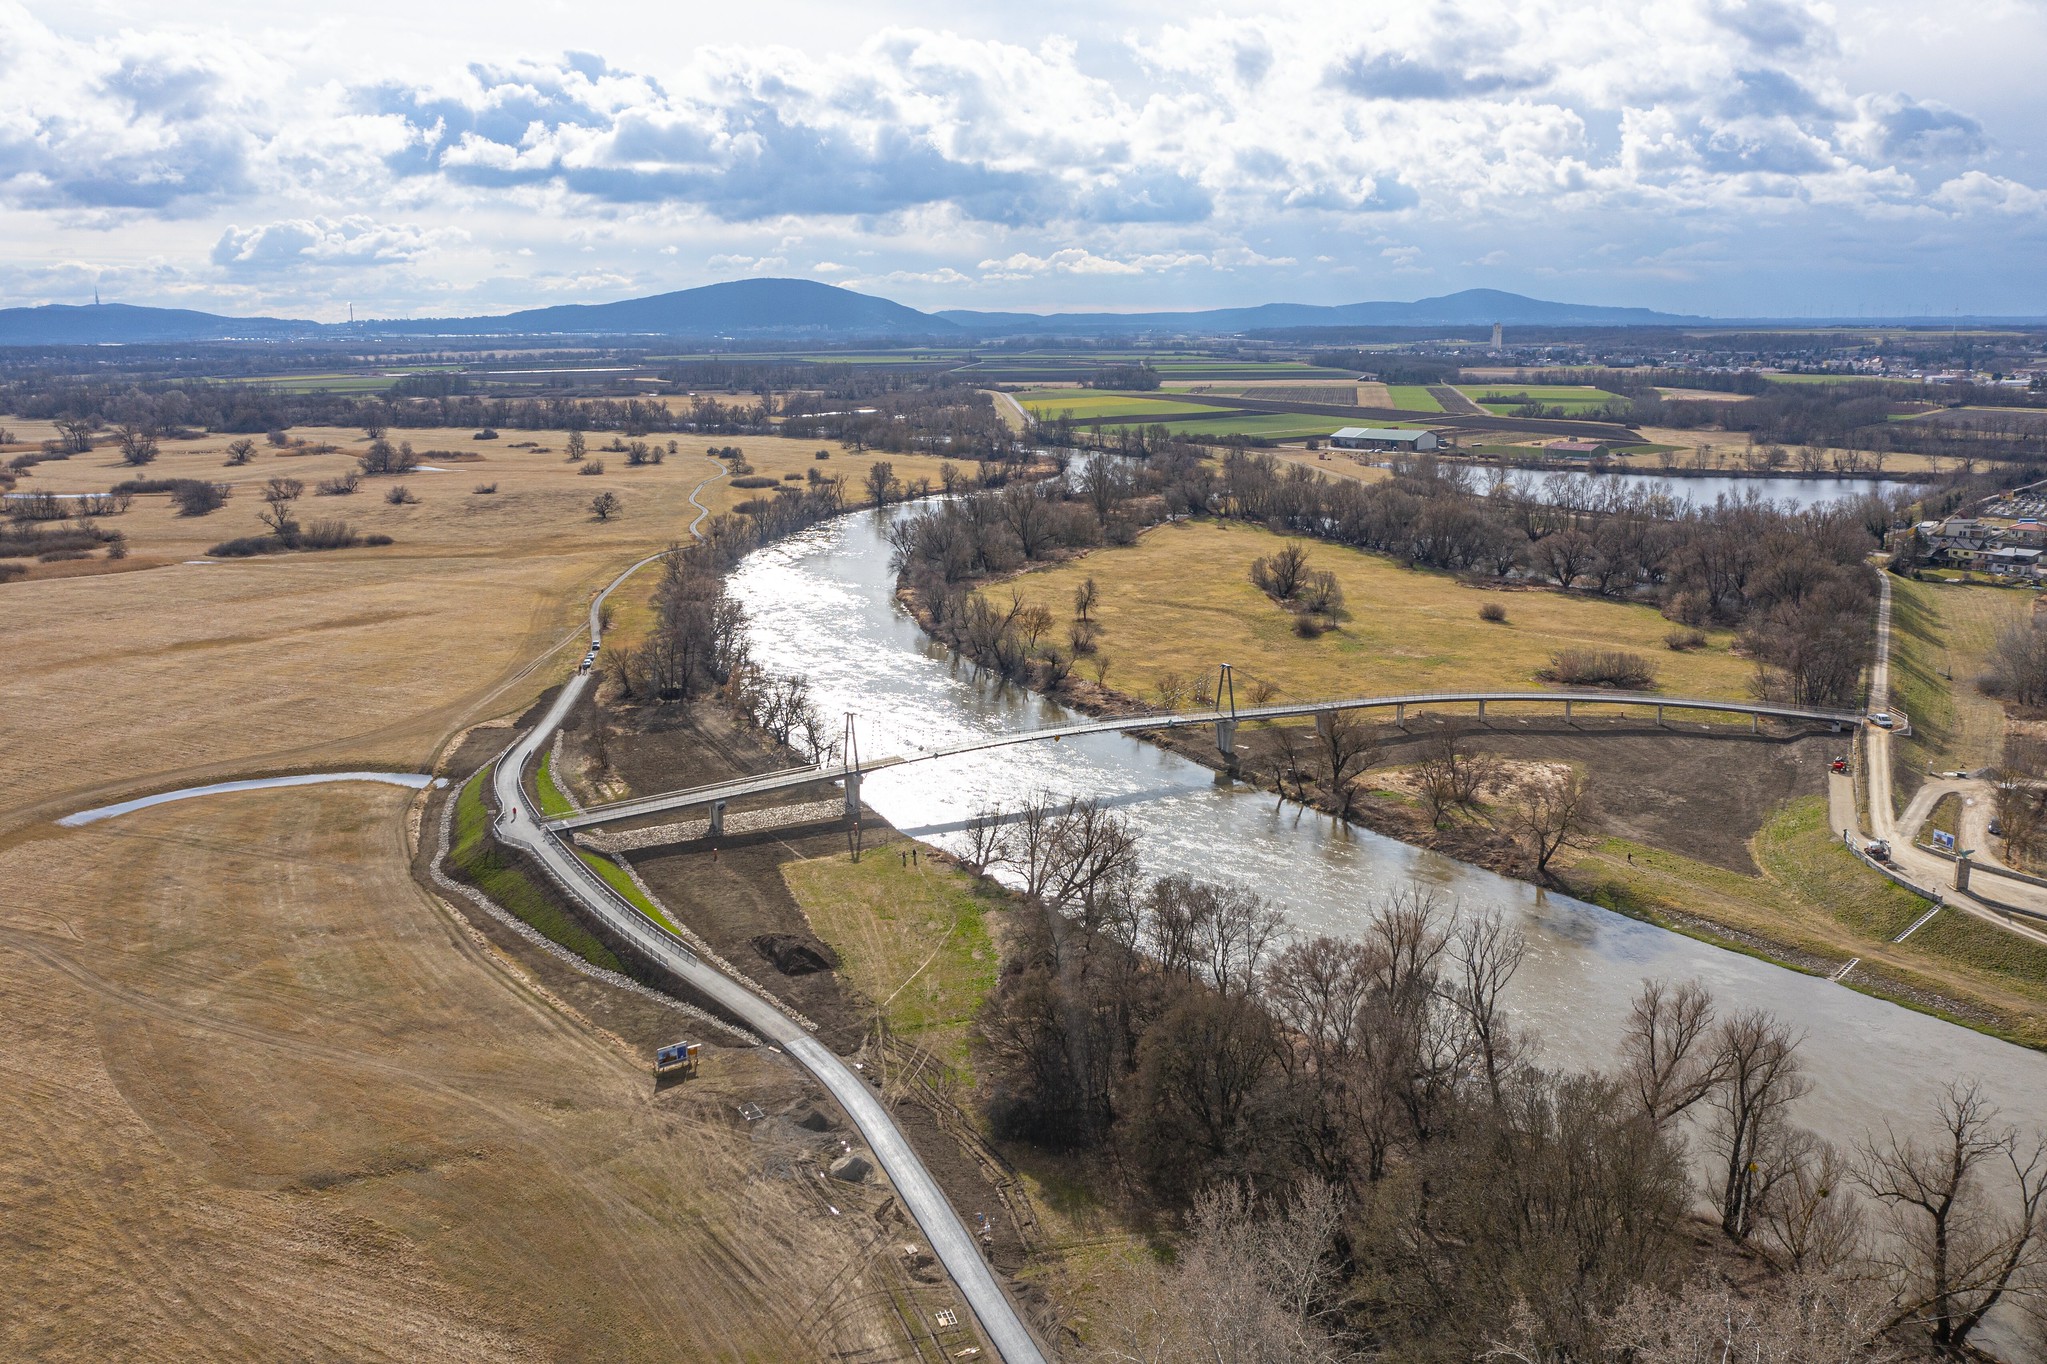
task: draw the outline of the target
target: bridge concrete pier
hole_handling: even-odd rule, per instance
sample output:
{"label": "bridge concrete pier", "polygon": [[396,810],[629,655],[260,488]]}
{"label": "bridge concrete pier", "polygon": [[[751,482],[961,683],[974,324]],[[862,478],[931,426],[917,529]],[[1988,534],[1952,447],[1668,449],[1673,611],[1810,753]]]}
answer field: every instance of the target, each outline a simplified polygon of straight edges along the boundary
{"label": "bridge concrete pier", "polygon": [[1658,727],[1664,727],[1664,709],[1663,705],[1659,704],[1655,706],[1655,722]]}
{"label": "bridge concrete pier", "polygon": [[710,837],[721,837],[724,832],[724,820],[728,802],[724,800],[716,800],[710,805],[707,832]]}
{"label": "bridge concrete pier", "polygon": [[1406,720],[1405,718],[1406,706],[1403,702],[1396,705],[1396,725],[1402,729],[1406,729]]}
{"label": "bridge concrete pier", "polygon": [[1481,725],[1486,724],[1487,714],[1487,703],[1483,698],[1477,701],[1477,717]]}
{"label": "bridge concrete pier", "polygon": [[1332,732],[1335,712],[1330,710],[1324,710],[1315,712],[1315,726],[1318,738],[1326,740]]}
{"label": "bridge concrete pier", "polygon": [[1563,703],[1563,712],[1567,725],[1571,724],[1573,713],[1573,702],[1566,698]]}
{"label": "bridge concrete pier", "polygon": [[1752,734],[1759,734],[1759,728],[1760,716],[1752,714],[1750,717],[1751,720]]}
{"label": "bridge concrete pier", "polygon": [[1234,760],[1235,756],[1235,735],[1237,723],[1234,719],[1224,718],[1216,721],[1216,743],[1220,752]]}
{"label": "bridge concrete pier", "polygon": [[1968,855],[1958,856],[1954,864],[1954,888],[1958,891],[1967,892],[1971,877],[1972,861]]}
{"label": "bridge concrete pier", "polygon": [[857,818],[860,805],[861,774],[858,770],[846,772],[844,779],[845,800],[844,813],[847,820]]}

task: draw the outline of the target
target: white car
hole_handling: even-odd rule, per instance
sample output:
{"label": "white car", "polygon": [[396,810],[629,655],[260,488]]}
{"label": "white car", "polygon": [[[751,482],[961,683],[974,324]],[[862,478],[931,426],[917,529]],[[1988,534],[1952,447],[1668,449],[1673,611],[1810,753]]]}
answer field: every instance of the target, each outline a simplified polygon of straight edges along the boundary
{"label": "white car", "polygon": [[1889,730],[1894,729],[1896,722],[1895,717],[1888,711],[1874,713],[1870,718],[1870,723],[1880,729]]}

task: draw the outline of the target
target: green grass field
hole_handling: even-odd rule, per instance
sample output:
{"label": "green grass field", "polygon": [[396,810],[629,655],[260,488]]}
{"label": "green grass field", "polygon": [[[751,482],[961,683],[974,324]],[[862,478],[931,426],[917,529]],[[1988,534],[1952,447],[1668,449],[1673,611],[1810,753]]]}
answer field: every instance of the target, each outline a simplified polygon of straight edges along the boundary
{"label": "green grass field", "polygon": [[458,796],[449,863],[463,878],[542,935],[604,969],[623,972],[624,966],[608,947],[496,851],[489,834],[489,813],[483,799],[483,789],[490,767],[483,768],[465,785]]}
{"label": "green grass field", "polygon": [[1283,440],[1325,436],[1349,423],[1343,419],[1279,413],[1258,413],[1231,417],[1184,419],[1165,423],[1168,430],[1176,434],[1198,437],[1223,437],[1238,434],[1274,440]]}
{"label": "green grass field", "polygon": [[901,855],[911,845],[900,843],[874,848],[856,864],[843,854],[784,863],[782,876],[820,938],[839,952],[844,976],[883,1013],[893,1031],[938,1056],[964,1078],[970,1078],[970,1025],[997,978],[998,958],[985,916],[998,907],[965,871],[922,857],[917,865],[904,865]]}
{"label": "green grass field", "polygon": [[1403,411],[1426,412],[1443,412],[1441,402],[1423,385],[1389,385],[1388,390],[1394,407]]}
{"label": "green grass field", "polygon": [[1560,407],[1571,413],[1600,408],[1612,403],[1627,401],[1619,395],[1588,386],[1494,384],[1490,385],[1460,385],[1457,390],[1495,415],[1509,415],[1526,401],[1533,401],[1547,407]]}

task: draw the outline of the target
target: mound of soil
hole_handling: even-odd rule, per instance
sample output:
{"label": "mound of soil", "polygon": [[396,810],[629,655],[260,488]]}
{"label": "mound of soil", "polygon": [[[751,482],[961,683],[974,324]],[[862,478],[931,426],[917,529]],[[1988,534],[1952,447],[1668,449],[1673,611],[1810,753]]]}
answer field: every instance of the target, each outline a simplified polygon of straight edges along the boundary
{"label": "mound of soil", "polygon": [[838,966],[838,959],[830,947],[815,939],[807,939],[785,933],[768,933],[751,938],[752,946],[772,963],[783,975],[798,976],[833,970]]}

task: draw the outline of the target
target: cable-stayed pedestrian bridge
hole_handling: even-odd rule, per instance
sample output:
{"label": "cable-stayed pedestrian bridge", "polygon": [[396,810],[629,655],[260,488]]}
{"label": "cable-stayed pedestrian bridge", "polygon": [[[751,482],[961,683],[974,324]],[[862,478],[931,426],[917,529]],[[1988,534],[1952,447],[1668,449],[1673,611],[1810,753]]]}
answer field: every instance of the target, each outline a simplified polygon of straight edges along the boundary
{"label": "cable-stayed pedestrian bridge", "polygon": [[[878,771],[1019,744],[1060,741],[1084,736],[1214,726],[1219,751],[1234,755],[1236,729],[1240,724],[1313,716],[1320,728],[1334,723],[1336,716],[1353,711],[1393,711],[1395,724],[1405,725],[1409,711],[1475,706],[1477,719],[1484,724],[1489,705],[1560,705],[1567,720],[1582,706],[1651,708],[1660,727],[1667,711],[1701,711],[1749,716],[1753,730],[1765,718],[1855,726],[1864,719],[1859,712],[1734,700],[1598,690],[1515,691],[1414,693],[1240,707],[1230,704],[1201,711],[1121,717],[1048,728],[993,734],[861,762],[851,742],[844,746],[849,753],[824,764],[794,768],[585,808],[574,815],[547,822],[550,830],[566,832],[695,807],[709,807],[712,833],[721,832],[724,805],[731,800],[829,781],[844,783],[849,814],[858,804],[861,777]],[[1226,672],[1221,693],[1230,694]]]}

